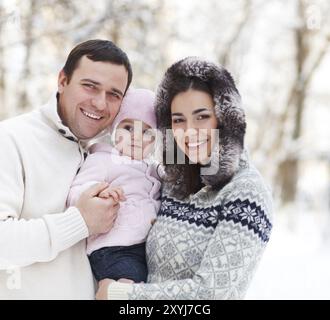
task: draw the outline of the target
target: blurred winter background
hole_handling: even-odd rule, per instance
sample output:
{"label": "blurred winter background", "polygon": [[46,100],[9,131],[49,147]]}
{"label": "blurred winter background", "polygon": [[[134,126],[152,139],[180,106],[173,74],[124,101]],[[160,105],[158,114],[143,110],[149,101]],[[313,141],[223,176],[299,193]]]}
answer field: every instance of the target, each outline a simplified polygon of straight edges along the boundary
{"label": "blurred winter background", "polygon": [[133,65],[134,75],[133,85],[155,89],[167,67],[175,61],[189,55],[200,56],[224,65],[231,71],[243,98],[248,123],[247,142],[252,159],[272,188],[275,201],[275,224],[269,244],[247,295],[247,299],[330,299],[330,66],[330,2],[326,0],[233,0],[229,1],[171,0],[0,0],[0,119],[5,119],[30,110],[44,103],[56,89],[57,76],[71,48],[77,43],[92,38],[111,39],[126,51]]}

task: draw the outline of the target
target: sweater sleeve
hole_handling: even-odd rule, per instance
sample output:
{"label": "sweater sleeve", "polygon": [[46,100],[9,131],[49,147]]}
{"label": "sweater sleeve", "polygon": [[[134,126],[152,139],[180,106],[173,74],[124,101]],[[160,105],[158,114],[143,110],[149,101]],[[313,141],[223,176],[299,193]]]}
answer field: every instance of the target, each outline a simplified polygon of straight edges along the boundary
{"label": "sweater sleeve", "polygon": [[45,215],[41,218],[26,220],[20,218],[24,200],[24,167],[22,162],[20,153],[13,138],[1,128],[0,133],[0,145],[3,155],[0,160],[1,167],[0,168],[0,269],[5,269],[11,266],[26,266],[38,262],[43,262],[52,260],[62,251],[77,243],[88,236],[88,229],[79,211],[75,208],[71,208],[63,212]]}
{"label": "sweater sleeve", "polygon": [[93,185],[97,183],[104,182],[108,182],[108,163],[105,157],[106,154],[102,152],[97,152],[89,155],[86,159],[79,172],[76,176],[71,186],[67,201],[67,206],[74,206],[82,193],[83,192]]}
{"label": "sweater sleeve", "polygon": [[[218,223],[209,241],[201,261],[199,268],[191,279],[170,280],[159,283],[136,284],[116,283],[109,284],[108,293],[108,299],[155,299],[180,299],[184,300],[197,299],[243,299],[268,240],[271,227],[270,219],[271,215],[271,198],[267,190],[261,193],[252,185],[233,184],[231,190],[227,194],[218,213]],[[246,186],[250,187],[247,192]]]}

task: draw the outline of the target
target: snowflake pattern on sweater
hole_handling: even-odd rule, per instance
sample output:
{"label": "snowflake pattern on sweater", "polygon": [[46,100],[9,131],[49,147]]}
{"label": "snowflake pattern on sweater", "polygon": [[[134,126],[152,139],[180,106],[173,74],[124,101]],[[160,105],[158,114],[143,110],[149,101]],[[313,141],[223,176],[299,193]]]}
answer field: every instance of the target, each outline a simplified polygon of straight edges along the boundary
{"label": "snowflake pattern on sweater", "polygon": [[133,284],[133,290],[128,294],[129,299],[238,299],[242,299],[244,296],[268,241],[272,226],[272,203],[270,191],[266,188],[260,175],[255,168],[248,166],[239,171],[228,185],[219,191],[212,191],[205,187],[185,201],[181,201],[167,195],[165,186],[163,191],[162,204],[157,220],[150,232],[147,243],[147,258],[149,275],[147,284]]}
{"label": "snowflake pattern on sweater", "polygon": [[162,204],[159,216],[163,215],[172,217],[182,221],[186,220],[190,223],[194,223],[197,225],[204,225],[206,228],[211,227],[215,228],[218,221],[224,220],[228,221],[232,220],[236,223],[240,223],[244,226],[246,225],[257,234],[258,234],[263,241],[268,241],[271,228],[271,224],[261,208],[254,202],[250,203],[248,199],[242,201],[239,199],[226,203],[223,207],[220,205],[200,209],[191,204],[181,203],[165,196],[162,199]]}

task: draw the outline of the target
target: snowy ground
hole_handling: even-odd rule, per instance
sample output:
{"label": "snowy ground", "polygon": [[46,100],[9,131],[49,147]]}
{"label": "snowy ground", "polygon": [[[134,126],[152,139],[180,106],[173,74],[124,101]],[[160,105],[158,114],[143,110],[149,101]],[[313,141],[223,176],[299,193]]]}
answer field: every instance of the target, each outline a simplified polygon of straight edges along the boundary
{"label": "snowy ground", "polygon": [[281,212],[276,218],[270,240],[245,299],[330,299],[330,241],[326,242],[322,233],[324,234],[326,222],[320,215],[311,213],[299,214],[291,219],[291,228],[288,219],[288,215]]}

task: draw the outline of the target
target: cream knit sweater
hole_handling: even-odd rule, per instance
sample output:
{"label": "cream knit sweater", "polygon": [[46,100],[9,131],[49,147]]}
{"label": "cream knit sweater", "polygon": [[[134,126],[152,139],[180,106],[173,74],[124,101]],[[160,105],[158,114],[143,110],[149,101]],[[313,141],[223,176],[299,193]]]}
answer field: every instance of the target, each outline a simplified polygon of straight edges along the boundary
{"label": "cream knit sweater", "polygon": [[41,108],[26,114],[4,121],[0,123],[0,146],[1,150],[0,165],[0,299],[92,299],[94,295],[94,285],[91,271],[85,251],[85,239],[88,235],[88,229],[77,208],[71,207],[66,210],[66,199],[72,182],[83,159],[83,146],[62,123],[57,113],[57,104],[55,96],[49,103]]}

